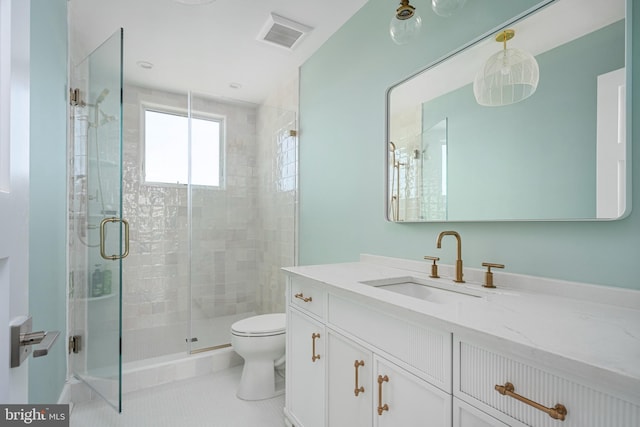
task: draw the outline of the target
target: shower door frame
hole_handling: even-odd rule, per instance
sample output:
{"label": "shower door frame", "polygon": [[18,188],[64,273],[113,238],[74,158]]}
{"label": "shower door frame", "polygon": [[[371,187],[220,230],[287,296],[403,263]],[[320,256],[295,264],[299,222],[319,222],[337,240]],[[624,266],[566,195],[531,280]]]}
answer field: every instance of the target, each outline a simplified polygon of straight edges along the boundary
{"label": "shower door frame", "polygon": [[[128,253],[128,224],[122,216],[122,173],[123,47],[124,31],[120,28],[73,69],[70,95],[72,107],[71,120],[71,195],[70,236],[70,288],[69,299],[70,345],[69,370],[120,413],[122,408],[122,260]],[[97,261],[102,268],[97,275],[91,271]]]}

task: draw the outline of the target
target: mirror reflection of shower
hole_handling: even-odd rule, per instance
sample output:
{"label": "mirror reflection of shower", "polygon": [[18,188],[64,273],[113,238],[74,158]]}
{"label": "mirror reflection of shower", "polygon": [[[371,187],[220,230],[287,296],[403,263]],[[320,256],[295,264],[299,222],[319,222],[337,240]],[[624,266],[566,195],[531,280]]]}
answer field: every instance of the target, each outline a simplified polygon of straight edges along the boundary
{"label": "mirror reflection of shower", "polygon": [[414,172],[417,171],[416,162],[420,162],[421,154],[420,150],[410,148],[404,138],[396,143],[389,141],[389,189],[388,218],[392,221],[402,221],[406,220],[407,211],[413,186],[411,182],[415,181]]}
{"label": "mirror reflection of shower", "polygon": [[399,221],[399,192],[400,164],[397,160],[396,154],[397,150],[396,145],[391,141],[389,141],[389,165],[390,169],[389,176],[390,181],[388,195],[389,193],[388,216],[392,221]]}
{"label": "mirror reflection of shower", "polygon": [[446,219],[447,181],[447,119],[445,118],[429,126],[425,126],[425,130],[410,129],[395,136],[394,140],[388,143],[388,166],[389,170],[388,179],[388,207],[387,216],[390,221],[410,221],[441,220]]}

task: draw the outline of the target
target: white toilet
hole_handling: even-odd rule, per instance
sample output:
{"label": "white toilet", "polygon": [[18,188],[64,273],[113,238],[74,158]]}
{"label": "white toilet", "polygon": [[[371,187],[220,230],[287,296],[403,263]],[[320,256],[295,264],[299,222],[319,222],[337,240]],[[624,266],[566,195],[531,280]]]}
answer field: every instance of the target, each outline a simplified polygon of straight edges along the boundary
{"label": "white toilet", "polygon": [[231,327],[231,343],[233,348],[245,361],[240,383],[237,392],[237,397],[244,400],[259,400],[271,398],[284,392],[284,387],[276,387],[276,378],[275,373],[276,367],[284,364],[286,319],[284,313],[276,313],[251,317],[235,322]]}

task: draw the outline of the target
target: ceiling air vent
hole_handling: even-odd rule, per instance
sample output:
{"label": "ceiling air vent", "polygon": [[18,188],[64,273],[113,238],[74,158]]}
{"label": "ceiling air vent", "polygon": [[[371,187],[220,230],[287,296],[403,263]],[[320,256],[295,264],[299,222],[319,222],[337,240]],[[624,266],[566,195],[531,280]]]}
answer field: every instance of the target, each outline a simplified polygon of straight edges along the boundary
{"label": "ceiling air vent", "polygon": [[268,21],[259,35],[257,39],[269,43],[291,50],[301,40],[306,33],[310,32],[313,28],[273,13],[271,13]]}

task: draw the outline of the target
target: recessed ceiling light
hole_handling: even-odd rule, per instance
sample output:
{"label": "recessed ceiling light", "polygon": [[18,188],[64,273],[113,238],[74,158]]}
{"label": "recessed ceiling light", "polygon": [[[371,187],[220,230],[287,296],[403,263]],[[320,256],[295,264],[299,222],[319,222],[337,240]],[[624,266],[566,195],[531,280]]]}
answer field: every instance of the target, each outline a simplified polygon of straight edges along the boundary
{"label": "recessed ceiling light", "polygon": [[138,61],[136,64],[140,67],[144,69],[151,69],[155,66],[150,62],[146,61]]}

